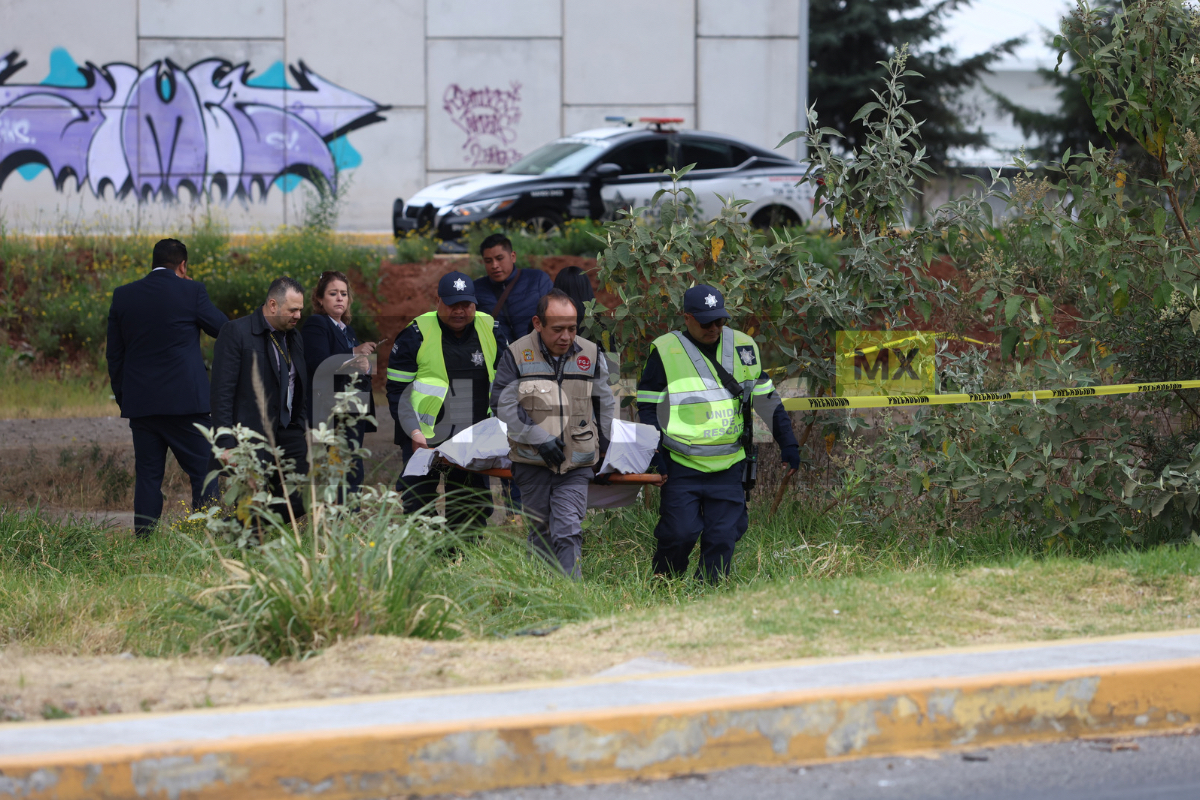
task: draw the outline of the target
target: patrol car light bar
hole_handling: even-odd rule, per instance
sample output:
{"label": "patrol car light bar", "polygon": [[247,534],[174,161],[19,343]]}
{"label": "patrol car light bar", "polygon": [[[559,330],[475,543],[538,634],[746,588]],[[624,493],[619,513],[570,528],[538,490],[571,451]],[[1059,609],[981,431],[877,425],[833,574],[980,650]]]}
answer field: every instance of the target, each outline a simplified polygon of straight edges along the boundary
{"label": "patrol car light bar", "polygon": [[663,131],[665,125],[675,125],[684,123],[684,118],[652,117],[640,117],[638,121],[651,125],[658,131]]}

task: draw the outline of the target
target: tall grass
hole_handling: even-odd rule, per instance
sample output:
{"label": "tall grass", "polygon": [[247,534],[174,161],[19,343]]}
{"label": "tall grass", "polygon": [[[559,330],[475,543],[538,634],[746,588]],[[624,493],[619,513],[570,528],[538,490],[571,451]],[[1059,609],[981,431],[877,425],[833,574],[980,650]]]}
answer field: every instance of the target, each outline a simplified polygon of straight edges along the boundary
{"label": "tall grass", "polygon": [[197,526],[183,524],[149,539],[136,540],[125,531],[100,525],[85,518],[55,518],[37,511],[0,507],[0,646],[23,645],[47,651],[70,653],[115,653],[128,650],[148,655],[167,655],[186,652],[210,630],[205,619],[178,613],[179,604],[191,584],[205,581],[212,561],[195,558],[194,537],[203,535]]}
{"label": "tall grass", "polygon": [[523,536],[502,528],[447,568],[446,581],[472,587],[463,608],[467,630],[477,634],[501,635],[520,630],[638,610],[692,604],[778,586],[892,572],[942,572],[970,565],[1007,564],[1018,558],[1041,557],[1040,545],[1000,524],[983,524],[957,539],[898,529],[883,531],[865,530],[797,503],[787,504],[771,515],[767,497],[752,503],[749,531],[737,545],[729,578],[715,587],[695,578],[697,549],[687,574],[670,579],[652,574],[657,508],[648,509],[639,503],[618,511],[594,512],[586,519],[581,582],[565,581],[539,559],[527,556]]}

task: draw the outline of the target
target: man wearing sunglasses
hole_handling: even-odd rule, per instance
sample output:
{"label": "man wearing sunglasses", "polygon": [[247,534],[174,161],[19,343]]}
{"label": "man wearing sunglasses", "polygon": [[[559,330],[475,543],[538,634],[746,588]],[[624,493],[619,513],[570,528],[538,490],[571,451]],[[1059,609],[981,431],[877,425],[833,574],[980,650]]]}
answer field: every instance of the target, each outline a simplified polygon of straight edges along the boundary
{"label": "man wearing sunglasses", "polygon": [[661,491],[660,519],[656,527],[657,548],[652,561],[655,574],[676,575],[684,572],[697,540],[701,541],[698,577],[714,583],[729,572],[734,546],[748,528],[747,498],[742,483],[742,461],[747,457],[741,439],[744,423],[741,401],[744,391],[752,391],[754,411],[770,425],[785,462],[794,470],[799,468],[799,449],[788,417],[769,377],[762,373],[760,350],[751,337],[726,325],[729,318],[720,290],[701,284],[684,293],[685,331],[673,331],[656,339],[636,391],[640,422],[653,425],[663,433],[657,465],[668,478]]}

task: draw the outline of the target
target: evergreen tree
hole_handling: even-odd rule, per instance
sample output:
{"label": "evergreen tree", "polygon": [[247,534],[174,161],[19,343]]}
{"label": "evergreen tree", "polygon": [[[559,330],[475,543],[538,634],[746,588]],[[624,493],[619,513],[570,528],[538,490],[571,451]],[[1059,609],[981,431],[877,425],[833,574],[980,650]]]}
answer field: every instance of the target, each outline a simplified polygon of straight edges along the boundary
{"label": "evergreen tree", "polygon": [[928,44],[945,33],[945,17],[971,0],[939,0],[927,5],[921,0],[810,0],[810,101],[816,105],[820,126],[835,128],[844,134],[846,147],[861,147],[865,138],[864,123],[853,118],[863,105],[876,99],[871,90],[880,86],[886,70],[882,63],[907,42],[911,54],[907,68],[921,74],[905,79],[908,97],[917,103],[909,109],[918,120],[924,120],[920,139],[935,170],[945,165],[949,149],[987,145],[987,137],[978,126],[971,128],[970,110],[963,107],[962,96],[995,63],[1024,42],[1013,38],[978,54],[959,60],[949,46],[933,47]]}
{"label": "evergreen tree", "polygon": [[[1091,145],[1112,149],[1126,162],[1139,163],[1146,157],[1144,151],[1128,133],[1121,131],[1114,136],[1102,132],[1096,124],[1094,114],[1084,93],[1080,78],[1073,73],[1078,61],[1069,50],[1063,38],[1050,33],[1047,44],[1059,52],[1059,62],[1055,69],[1041,68],[1038,73],[1046,83],[1057,88],[1060,107],[1056,113],[1041,112],[1021,106],[1006,96],[990,92],[1002,110],[1010,114],[1025,136],[1036,138],[1038,144],[1026,152],[1032,160],[1057,161],[1069,149],[1074,153],[1087,153]],[[1121,0],[1096,0],[1092,7],[1107,12],[1108,20],[1122,8]],[[1076,24],[1070,14],[1062,20],[1064,25]]]}

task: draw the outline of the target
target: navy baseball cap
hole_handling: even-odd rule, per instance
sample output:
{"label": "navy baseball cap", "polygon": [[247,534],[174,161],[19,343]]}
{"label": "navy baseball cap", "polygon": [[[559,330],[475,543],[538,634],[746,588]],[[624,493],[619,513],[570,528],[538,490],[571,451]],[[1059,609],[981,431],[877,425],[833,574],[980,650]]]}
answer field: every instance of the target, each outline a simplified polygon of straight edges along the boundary
{"label": "navy baseball cap", "polygon": [[464,273],[455,271],[447,274],[440,279],[438,286],[438,297],[448,305],[463,302],[476,303],[473,281]]}
{"label": "navy baseball cap", "polygon": [[731,315],[726,311],[723,295],[719,290],[707,285],[698,285],[687,290],[684,295],[684,312],[692,314],[699,323],[706,324],[722,318],[728,319]]}

